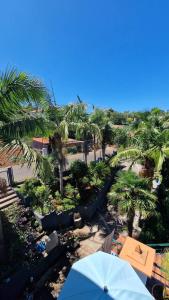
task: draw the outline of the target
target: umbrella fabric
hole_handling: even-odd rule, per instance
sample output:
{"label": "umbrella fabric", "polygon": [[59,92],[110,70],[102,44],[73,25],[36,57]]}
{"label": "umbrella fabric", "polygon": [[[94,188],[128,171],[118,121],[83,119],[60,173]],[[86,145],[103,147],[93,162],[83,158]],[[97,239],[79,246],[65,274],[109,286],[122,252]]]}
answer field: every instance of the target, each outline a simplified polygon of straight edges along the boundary
{"label": "umbrella fabric", "polygon": [[150,300],[154,299],[144,285],[138,276],[129,263],[119,258],[103,252],[97,252],[84,258],[75,263],[72,267],[59,297],[59,300],[126,300]]}

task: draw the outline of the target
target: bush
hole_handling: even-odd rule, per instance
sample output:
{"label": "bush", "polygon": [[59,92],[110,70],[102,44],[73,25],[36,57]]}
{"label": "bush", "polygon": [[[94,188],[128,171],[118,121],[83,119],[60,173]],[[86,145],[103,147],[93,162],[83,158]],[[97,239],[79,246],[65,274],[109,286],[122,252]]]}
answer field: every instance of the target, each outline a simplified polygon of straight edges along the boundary
{"label": "bush", "polygon": [[72,184],[68,184],[65,186],[64,193],[67,199],[68,198],[78,200],[80,199],[80,195],[78,189],[71,185]]}
{"label": "bush", "polygon": [[90,170],[91,174],[95,176],[100,179],[104,179],[111,174],[111,170],[109,166],[103,161],[99,161],[101,162],[91,162],[90,165]]}
{"label": "bush", "polygon": [[168,224],[167,227],[166,227],[163,221],[162,215],[158,212],[156,212],[156,214],[146,219],[143,226],[140,237],[140,240],[145,243],[156,243],[167,242],[165,241],[169,239],[169,233]]}
{"label": "bush", "polygon": [[52,203],[54,209],[58,211],[64,211],[69,210],[75,208],[78,204],[79,206],[80,199],[80,195],[78,189],[73,187],[71,184],[67,184],[65,187],[64,197],[62,198],[61,194],[57,191],[55,194],[55,199],[53,199],[51,203]]}
{"label": "bush", "polygon": [[41,182],[40,180],[35,178],[30,178],[32,179],[27,179],[21,187],[19,191],[19,192],[24,195],[22,196],[29,197],[33,200],[35,199],[35,188],[38,188],[36,187],[41,186]]}
{"label": "bush", "polygon": [[79,151],[77,151],[77,147],[69,147],[67,150],[69,154],[75,154]]}
{"label": "bush", "polygon": [[42,185],[35,188],[35,197],[36,197],[33,202],[33,206],[37,209],[40,208],[42,214],[47,213],[51,210],[52,206],[50,201],[49,200],[50,192],[48,188],[44,185]]}
{"label": "bush", "polygon": [[91,177],[90,184],[93,186],[100,188],[102,188],[104,185],[106,177],[107,177],[111,174],[111,170],[110,168],[105,162],[101,161],[99,162],[91,162],[90,165],[90,171]]}
{"label": "bush", "polygon": [[85,164],[86,163],[80,160],[77,160],[73,162],[72,163],[70,167],[70,171],[72,175],[72,177],[76,182],[77,186],[81,182],[82,178],[88,175],[88,166]]}
{"label": "bush", "polygon": [[129,138],[127,130],[123,128],[118,128],[114,130],[114,138],[113,143],[116,144],[116,145],[122,147],[120,146],[126,147],[128,146],[130,138],[129,140]]}

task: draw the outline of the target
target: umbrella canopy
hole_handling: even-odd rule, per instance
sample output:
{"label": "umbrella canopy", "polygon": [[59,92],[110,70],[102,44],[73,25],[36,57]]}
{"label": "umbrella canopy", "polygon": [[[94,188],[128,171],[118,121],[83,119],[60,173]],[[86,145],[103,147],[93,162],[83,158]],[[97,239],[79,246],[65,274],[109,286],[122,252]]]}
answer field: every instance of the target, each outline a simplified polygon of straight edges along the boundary
{"label": "umbrella canopy", "polygon": [[112,255],[101,252],[97,252],[84,258],[75,263],[72,267],[59,297],[59,300],[104,300],[150,300],[154,299],[148,291],[134,270],[129,263]]}

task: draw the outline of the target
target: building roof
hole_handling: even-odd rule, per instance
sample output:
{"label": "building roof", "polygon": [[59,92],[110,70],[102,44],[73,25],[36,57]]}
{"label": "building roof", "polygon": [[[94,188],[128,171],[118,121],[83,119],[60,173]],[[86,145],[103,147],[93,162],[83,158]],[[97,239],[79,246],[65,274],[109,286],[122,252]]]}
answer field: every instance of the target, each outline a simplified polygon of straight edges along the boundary
{"label": "building roof", "polygon": [[[83,143],[83,141],[81,141],[69,138],[70,139],[67,139],[64,143],[65,146],[72,146]],[[49,138],[39,137],[41,138],[33,138],[33,142],[36,142],[44,145],[45,143],[46,145],[49,144]]]}
{"label": "building roof", "polygon": [[136,269],[141,272],[145,274],[146,276],[151,277],[152,275],[153,266],[155,258],[155,250],[152,248],[130,237],[127,237],[124,244],[122,249],[119,255],[119,257],[126,260]]}
{"label": "building roof", "polygon": [[41,138],[33,138],[33,142],[37,142],[43,144],[49,144],[49,138],[45,138],[39,137]]}

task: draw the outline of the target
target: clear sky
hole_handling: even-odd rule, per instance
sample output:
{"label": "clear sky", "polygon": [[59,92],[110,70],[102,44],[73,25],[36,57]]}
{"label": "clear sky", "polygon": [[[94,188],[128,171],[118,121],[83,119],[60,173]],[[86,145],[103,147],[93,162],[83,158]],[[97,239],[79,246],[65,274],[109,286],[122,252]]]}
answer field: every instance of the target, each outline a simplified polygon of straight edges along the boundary
{"label": "clear sky", "polygon": [[59,104],[74,101],[77,94],[88,103],[101,107],[111,107],[117,110],[130,110],[147,109],[155,106],[159,106],[164,109],[169,109],[169,0],[3,0],[0,4],[0,69],[4,70],[8,66],[13,66],[39,77],[50,87],[51,81],[55,92],[56,100]]}

